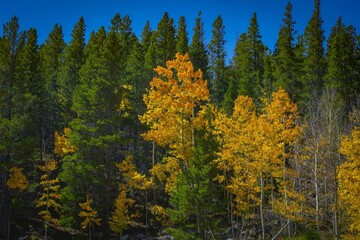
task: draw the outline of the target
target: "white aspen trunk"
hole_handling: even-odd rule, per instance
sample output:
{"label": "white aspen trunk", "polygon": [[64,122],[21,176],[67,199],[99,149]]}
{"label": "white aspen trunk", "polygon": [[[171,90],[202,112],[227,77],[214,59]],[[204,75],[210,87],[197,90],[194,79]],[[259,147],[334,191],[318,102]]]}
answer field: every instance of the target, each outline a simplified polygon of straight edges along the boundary
{"label": "white aspen trunk", "polygon": [[264,194],[263,192],[264,186],[262,174],[261,173],[260,180],[261,187],[260,202],[260,213],[261,219],[262,235],[262,240],[265,240],[265,227],[264,223],[263,208],[263,194]]}
{"label": "white aspen trunk", "polygon": [[318,177],[318,143],[316,138],[315,143],[315,147],[314,164],[314,181],[315,199],[315,205],[316,217],[315,215],[316,221],[316,225],[318,232],[319,230],[319,194]]}

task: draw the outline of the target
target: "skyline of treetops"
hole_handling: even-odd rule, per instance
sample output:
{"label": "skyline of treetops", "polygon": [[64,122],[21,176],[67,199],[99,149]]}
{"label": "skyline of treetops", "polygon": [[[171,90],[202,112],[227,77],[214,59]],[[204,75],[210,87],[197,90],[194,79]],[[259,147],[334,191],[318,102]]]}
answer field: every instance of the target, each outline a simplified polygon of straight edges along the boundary
{"label": "skyline of treetops", "polygon": [[[359,138],[360,110],[360,38],[354,26],[344,24],[339,17],[327,39],[324,34],[320,0],[314,0],[313,13],[303,33],[296,32],[292,3],[286,4],[275,48],[271,49],[263,43],[257,13],[253,14],[245,31],[239,35],[233,53],[226,52],[226,27],[220,15],[213,20],[210,40],[206,43],[202,14],[191,20],[184,16],[174,20],[166,11],[154,30],[147,21],[140,36],[133,32],[131,16],[116,14],[108,25],[91,32],[89,39],[85,40],[86,22],[82,16],[74,26],[69,43],[65,41],[62,26],[56,24],[43,43],[39,43],[36,29],[22,29],[16,16],[4,24],[0,44],[0,205],[0,230],[3,240],[31,236],[37,239],[118,239],[126,236],[141,239],[156,239],[160,236],[171,236],[178,239],[357,239],[360,235],[358,206],[360,153]],[[188,30],[187,21],[195,21],[194,27]]]}

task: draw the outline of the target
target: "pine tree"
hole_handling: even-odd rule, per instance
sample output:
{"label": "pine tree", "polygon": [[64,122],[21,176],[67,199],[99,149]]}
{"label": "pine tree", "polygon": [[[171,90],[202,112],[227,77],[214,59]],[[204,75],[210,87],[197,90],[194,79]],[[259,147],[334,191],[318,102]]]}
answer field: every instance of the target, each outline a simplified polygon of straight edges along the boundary
{"label": "pine tree", "polygon": [[191,43],[189,47],[189,53],[192,64],[193,62],[194,68],[195,70],[199,69],[203,72],[205,80],[208,67],[208,60],[207,51],[204,41],[205,43],[204,36],[204,25],[201,19],[201,12],[199,12],[195,25],[193,29],[193,34]]}
{"label": "pine tree", "polygon": [[173,59],[175,57],[176,45],[175,38],[175,34],[174,19],[170,18],[168,13],[166,11],[158,24],[157,29],[155,33],[155,40],[154,45],[155,47],[156,65],[161,66],[165,66],[167,60]]}
{"label": "pine tree", "polygon": [[225,59],[226,55],[225,48],[225,41],[224,37],[225,33],[225,28],[221,16],[218,16],[213,23],[212,36],[209,46],[208,46],[210,58],[210,64],[209,68],[211,97],[213,103],[218,106],[220,105],[224,97],[225,92],[228,86],[225,77]]}
{"label": "pine tree", "polygon": [[264,62],[265,48],[261,40],[261,36],[259,30],[256,13],[255,12],[251,19],[247,34],[242,34],[238,40],[236,47],[233,61],[235,69],[240,70],[237,74],[239,79],[239,95],[246,95],[252,97],[256,103],[260,103],[261,93],[261,88],[262,78],[264,70]]}
{"label": "pine tree", "polygon": [[188,34],[186,28],[186,21],[184,16],[181,16],[179,20],[178,25],[176,37],[176,52],[181,54],[183,55],[187,53],[188,53]]}
{"label": "pine tree", "polygon": [[18,163],[28,160],[31,157],[32,145],[26,142],[30,137],[26,134],[28,127],[31,131],[31,122],[29,118],[29,109],[31,101],[31,95],[29,91],[29,79],[22,80],[20,76],[25,72],[20,70],[20,56],[24,49],[26,37],[24,33],[20,30],[19,22],[17,17],[13,17],[10,21],[4,24],[3,29],[3,35],[0,39],[0,133],[0,155],[1,159],[0,164],[0,174],[2,178],[0,189],[2,196],[2,203],[0,207],[0,224],[4,239],[9,239],[10,235],[10,222],[12,207],[10,192],[6,182],[8,178],[8,169],[15,166],[19,166]]}
{"label": "pine tree", "polygon": [[[97,32],[92,34],[88,44],[85,49],[87,59],[80,71],[80,83],[75,90],[72,109],[78,116],[70,122],[71,132],[69,138],[71,142],[77,149],[75,153],[65,158],[61,177],[67,185],[67,189],[65,189],[67,205],[72,208],[70,214],[77,210],[71,205],[74,200],[78,201],[90,188],[100,193],[92,197],[94,202],[98,206],[99,216],[104,224],[102,229],[105,239],[110,232],[108,222],[111,210],[111,193],[116,190],[115,174],[113,170],[115,162],[121,160],[127,142],[124,137],[128,132],[126,128],[126,120],[129,116],[128,109],[130,102],[127,97],[131,88],[124,83],[121,49],[116,31],[110,31],[107,35],[103,27]],[[78,164],[73,164],[75,159]]]}
{"label": "pine tree", "polygon": [[146,52],[149,47],[151,43],[151,37],[153,33],[151,27],[150,28],[150,23],[151,22],[147,21],[142,31],[141,36],[141,44],[144,50],[144,53],[146,53]]}
{"label": "pine tree", "polygon": [[300,103],[300,108],[305,108],[307,103],[313,96],[317,96],[321,94],[324,82],[325,69],[324,46],[323,48],[324,38],[324,31],[322,28],[323,22],[322,18],[320,14],[320,0],[314,0],[314,10],[311,18],[306,28],[304,33],[305,49],[305,57],[303,65],[304,70],[303,81],[304,91],[302,99],[304,99]]}
{"label": "pine tree", "polygon": [[75,25],[71,34],[72,38],[70,42],[64,51],[64,60],[60,68],[59,77],[59,99],[61,107],[62,115],[62,126],[67,125],[70,120],[74,118],[74,114],[71,110],[72,103],[73,93],[76,87],[79,83],[79,73],[82,66],[85,62],[85,56],[84,52],[85,46],[85,31],[86,27],[83,16],[79,20]]}
{"label": "pine tree", "polygon": [[45,92],[41,94],[42,100],[41,98],[42,104],[41,108],[42,112],[42,117],[40,125],[41,143],[43,153],[50,153],[53,147],[54,131],[61,129],[61,112],[59,94],[59,73],[62,62],[62,58],[65,46],[62,28],[60,25],[56,24],[40,49],[40,71],[45,87]]}
{"label": "pine tree", "polygon": [[275,67],[274,78],[276,79],[275,84],[276,88],[281,87],[287,90],[294,100],[297,101],[301,90],[300,83],[299,65],[295,53],[294,36],[296,32],[294,28],[295,21],[293,21],[292,12],[292,6],[290,2],[286,5],[286,9],[281,27],[278,36],[276,53],[275,60]]}
{"label": "pine tree", "polygon": [[346,27],[342,22],[341,18],[339,18],[336,23],[331,32],[328,42],[326,57],[328,69],[325,78],[327,87],[337,89],[341,97],[341,99],[347,106],[347,111],[351,110],[351,108],[357,100],[356,98],[360,91],[358,63],[359,57],[358,50],[358,42],[356,38],[356,33],[354,27],[350,26]]}
{"label": "pine tree", "polygon": [[217,171],[213,163],[214,159],[217,159],[216,153],[218,149],[218,144],[215,140],[215,138],[210,129],[214,127],[213,122],[214,116],[210,108],[205,108],[201,114],[205,122],[202,127],[197,131],[192,156],[189,161],[191,167],[186,171],[181,172],[176,181],[174,190],[170,192],[170,198],[169,202],[171,206],[168,210],[171,221],[176,225],[176,230],[169,233],[176,237],[188,239],[182,236],[196,237],[202,239],[206,239],[209,235],[213,237],[219,232],[220,224],[220,216],[224,211],[226,206],[223,201],[221,186],[214,181]]}

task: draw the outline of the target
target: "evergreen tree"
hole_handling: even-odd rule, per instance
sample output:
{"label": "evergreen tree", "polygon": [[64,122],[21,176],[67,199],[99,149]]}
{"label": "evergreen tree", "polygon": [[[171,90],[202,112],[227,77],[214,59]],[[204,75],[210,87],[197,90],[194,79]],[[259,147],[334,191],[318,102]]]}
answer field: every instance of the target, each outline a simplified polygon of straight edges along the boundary
{"label": "evergreen tree", "polygon": [[175,34],[174,19],[170,18],[167,12],[165,12],[162,18],[158,24],[157,29],[155,33],[155,42],[154,42],[156,61],[156,65],[161,66],[165,66],[167,60],[173,59],[175,57],[176,45],[175,38]]}
{"label": "evergreen tree", "polygon": [[261,40],[261,36],[259,30],[256,13],[255,12],[251,19],[247,34],[242,34],[238,40],[235,51],[234,58],[234,67],[239,70],[237,74],[239,79],[239,95],[246,95],[252,97],[256,103],[260,103],[261,91],[261,87],[262,78],[264,70],[264,62],[265,48]]}
{"label": "evergreen tree", "polygon": [[358,42],[356,38],[356,33],[354,27],[350,26],[346,27],[342,22],[340,17],[332,29],[328,42],[326,56],[328,70],[325,77],[326,81],[326,85],[330,88],[334,88],[338,90],[342,99],[346,105],[348,112],[358,99],[355,98],[359,95],[360,91],[358,63],[359,59],[358,46]]}
{"label": "evergreen tree", "polygon": [[274,87],[274,83],[276,78],[274,77],[275,73],[275,62],[272,54],[270,53],[269,53],[265,55],[264,60],[264,71],[262,79],[261,90],[261,94],[264,98],[269,99],[271,98],[271,94],[275,91]]}
{"label": "evergreen tree", "polygon": [[145,55],[144,66],[148,71],[152,73],[153,71],[153,69],[156,65],[156,35],[154,31],[151,35],[149,45],[146,51]]}
{"label": "evergreen tree", "polygon": [[18,201],[13,201],[9,187],[6,183],[9,175],[9,171],[14,168],[33,160],[36,143],[33,122],[30,115],[33,101],[33,97],[31,93],[31,81],[36,78],[37,66],[37,52],[36,33],[33,29],[27,33],[21,32],[17,16],[13,18],[3,26],[3,35],[0,39],[0,140],[0,192],[2,199],[0,209],[0,224],[3,239],[10,239],[10,219],[16,217],[16,212],[12,212],[12,205]]}
{"label": "evergreen tree", "polygon": [[188,53],[188,34],[186,28],[186,21],[184,16],[181,16],[179,20],[178,25],[176,37],[176,52],[184,55],[184,54]]}
{"label": "evergreen tree", "polygon": [[[92,35],[86,50],[88,55],[85,63],[80,72],[80,83],[74,92],[73,109],[78,116],[69,124],[73,131],[69,138],[77,149],[74,155],[66,158],[63,167],[62,179],[68,184],[68,188],[63,191],[70,191],[67,204],[71,204],[71,199],[79,200],[81,196],[89,192],[97,192],[93,199],[99,211],[99,216],[104,224],[103,229],[104,238],[108,238],[109,230],[108,221],[111,212],[113,197],[112,193],[116,192],[115,172],[112,170],[116,162],[121,161],[124,156],[125,144],[124,134],[127,134],[125,122],[128,115],[128,109],[129,101],[126,97],[129,91],[129,87],[125,85],[122,77],[121,46],[118,41],[117,32],[111,31],[106,35],[104,28],[101,28],[97,33]],[[85,179],[87,181],[79,183],[78,179]],[[75,157],[77,164],[72,161]]]}
{"label": "evergreen tree", "polygon": [[85,62],[85,56],[84,51],[86,43],[85,42],[85,31],[86,27],[85,25],[84,18],[80,17],[79,21],[75,25],[71,34],[72,38],[69,44],[65,49],[63,58],[64,58],[59,75],[59,99],[61,107],[63,121],[63,125],[67,125],[68,122],[74,117],[74,113],[71,112],[72,101],[73,93],[76,87],[79,83],[79,73],[82,66]]}
{"label": "evergreen tree", "polygon": [[123,61],[126,62],[126,59],[129,57],[133,44],[138,40],[133,31],[131,24],[132,24],[132,20],[131,20],[129,15],[126,15],[122,18],[121,19],[119,40],[121,48],[121,53]]}
{"label": "evergreen tree", "polygon": [[[191,61],[193,64],[195,70],[199,69],[206,75],[206,74],[208,67],[208,59],[206,47],[204,41],[204,27],[203,23],[201,19],[201,12],[199,12],[197,19],[196,17],[196,22],[193,31],[192,41],[189,47],[189,53]],[[206,80],[206,76],[204,77]]]}
{"label": "evergreen tree", "polygon": [[293,98],[296,102],[299,98],[299,96],[301,89],[299,71],[299,66],[297,58],[296,59],[294,40],[294,34],[296,34],[294,27],[295,21],[293,21],[292,12],[292,6],[290,2],[286,5],[286,9],[281,27],[278,36],[276,53],[275,60],[275,71],[274,76],[276,80],[275,85],[277,88],[280,87],[284,88]]}
{"label": "evergreen tree", "polygon": [[[85,48],[84,52],[86,56],[86,60],[80,71],[79,83],[74,91],[72,111],[77,114],[77,118],[75,118],[70,122],[71,130],[69,135],[69,142],[78,149],[74,154],[65,156],[59,176],[60,180],[67,185],[61,191],[62,199],[62,204],[64,207],[65,216],[63,217],[62,222],[68,225],[75,224],[74,216],[79,212],[77,203],[86,195],[88,190],[93,187],[92,183],[97,176],[90,171],[95,171],[95,162],[98,156],[94,154],[93,158],[87,159],[91,150],[91,144],[95,147],[96,139],[91,132],[96,130],[95,125],[95,116],[97,113],[94,108],[97,100],[100,96],[96,96],[96,90],[101,86],[93,84],[94,79],[103,71],[101,63],[101,55],[104,41],[106,37],[105,27],[101,27],[96,33],[92,32],[88,43]],[[73,162],[76,158],[76,164]],[[90,173],[94,174],[92,177]]]}
{"label": "evergreen tree", "polygon": [[[212,163],[216,156],[216,152],[218,146],[213,135],[209,134],[208,129],[204,128],[198,131],[196,138],[196,143],[193,151],[193,155],[190,161],[191,168],[186,172],[181,172],[176,181],[176,189],[170,193],[170,198],[169,202],[172,207],[169,211],[170,217],[177,227],[173,232],[170,229],[170,233],[177,237],[184,239],[194,239],[195,236],[199,239],[206,239],[214,237],[215,233],[219,232],[220,224],[220,214],[225,211],[223,201],[222,193],[220,185],[214,182],[217,171]],[[209,110],[206,114],[207,121],[210,127],[213,116]]]}
{"label": "evergreen tree", "polygon": [[42,109],[42,121],[40,130],[43,149],[41,150],[45,153],[50,153],[53,147],[54,131],[60,129],[61,125],[61,112],[59,94],[59,71],[62,64],[62,58],[65,46],[62,28],[60,25],[56,24],[40,49],[40,59],[41,63],[40,67],[41,76],[44,82],[46,90],[44,94],[42,94],[43,99],[42,100],[43,104]]}
{"label": "evergreen tree", "polygon": [[224,96],[224,100],[222,102],[222,108],[226,114],[231,115],[234,107],[234,102],[238,95],[238,85],[236,77],[236,70],[232,67],[228,67],[226,72],[228,73],[227,75],[227,79],[229,79],[229,83],[228,87]]}
{"label": "evergreen tree", "polygon": [[305,107],[305,104],[314,96],[321,94],[326,67],[325,65],[324,50],[323,44],[324,42],[324,32],[322,28],[323,21],[320,12],[320,0],[314,0],[314,10],[311,18],[306,28],[304,33],[305,53],[305,57],[303,65],[304,70],[303,79],[304,91],[302,99],[304,99],[300,103],[300,108]]}
{"label": "evergreen tree", "polygon": [[145,25],[141,34],[141,44],[145,54],[146,52],[149,47],[151,43],[152,30],[150,26],[150,22],[148,20]]}
{"label": "evergreen tree", "polygon": [[221,16],[218,16],[214,22],[212,26],[213,26],[212,33],[212,37],[210,43],[208,47],[209,48],[210,62],[210,70],[209,68],[210,76],[210,84],[211,96],[212,102],[219,106],[223,99],[228,84],[225,79],[225,58],[226,54],[225,49],[225,39],[224,41],[225,30]]}

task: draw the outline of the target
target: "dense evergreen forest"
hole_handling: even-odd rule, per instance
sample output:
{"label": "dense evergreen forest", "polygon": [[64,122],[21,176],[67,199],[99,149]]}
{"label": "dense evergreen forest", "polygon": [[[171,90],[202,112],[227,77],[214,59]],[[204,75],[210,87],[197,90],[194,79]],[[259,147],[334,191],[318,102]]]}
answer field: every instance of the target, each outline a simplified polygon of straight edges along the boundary
{"label": "dense evergreen forest", "polygon": [[250,20],[248,30],[239,36],[231,61],[227,65],[225,47],[225,27],[220,15],[213,22],[210,42],[205,43],[203,21],[199,12],[193,29],[187,29],[186,17],[180,17],[176,23],[166,12],[154,30],[147,21],[139,38],[133,31],[130,16],[116,14],[109,25],[92,32],[89,39],[85,40],[86,22],[81,16],[75,25],[68,43],[64,41],[62,27],[56,24],[43,44],[38,42],[36,29],[21,30],[16,16],[4,24],[0,44],[0,227],[2,239],[114,239],[360,239],[360,38],[352,25],[346,26],[339,17],[327,40],[324,36],[319,0],[315,0],[312,15],[303,33],[297,33],[290,3],[285,8],[275,49],[270,49],[262,43],[256,12]]}

